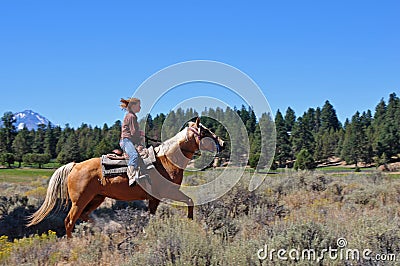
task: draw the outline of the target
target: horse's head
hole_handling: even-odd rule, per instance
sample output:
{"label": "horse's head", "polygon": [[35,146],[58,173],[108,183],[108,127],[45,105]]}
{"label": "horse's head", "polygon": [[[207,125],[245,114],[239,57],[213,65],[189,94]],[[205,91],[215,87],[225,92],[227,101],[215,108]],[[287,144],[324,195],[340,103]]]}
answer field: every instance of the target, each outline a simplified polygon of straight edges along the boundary
{"label": "horse's head", "polygon": [[224,141],[218,136],[209,129],[201,124],[200,122],[200,118],[196,118],[196,122],[191,122],[190,121],[188,130],[192,131],[200,150],[204,150],[212,152],[216,152],[218,153],[224,149]]}

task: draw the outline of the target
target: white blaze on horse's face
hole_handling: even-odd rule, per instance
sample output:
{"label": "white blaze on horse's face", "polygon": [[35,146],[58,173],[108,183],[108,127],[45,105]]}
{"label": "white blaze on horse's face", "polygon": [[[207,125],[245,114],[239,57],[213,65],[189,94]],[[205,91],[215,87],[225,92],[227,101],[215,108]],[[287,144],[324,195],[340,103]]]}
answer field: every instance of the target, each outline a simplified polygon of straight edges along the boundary
{"label": "white blaze on horse's face", "polygon": [[224,147],[224,142],[220,137],[216,137],[218,138],[218,142],[220,146],[221,149],[225,148]]}

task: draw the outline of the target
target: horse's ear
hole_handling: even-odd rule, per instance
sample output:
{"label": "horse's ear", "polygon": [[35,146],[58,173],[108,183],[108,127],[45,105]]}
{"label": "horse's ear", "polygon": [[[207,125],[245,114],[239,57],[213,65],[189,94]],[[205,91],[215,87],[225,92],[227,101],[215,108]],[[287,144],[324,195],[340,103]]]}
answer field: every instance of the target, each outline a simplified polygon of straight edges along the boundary
{"label": "horse's ear", "polygon": [[197,129],[198,128],[200,124],[200,119],[201,118],[197,117],[196,122],[195,121],[196,124]]}

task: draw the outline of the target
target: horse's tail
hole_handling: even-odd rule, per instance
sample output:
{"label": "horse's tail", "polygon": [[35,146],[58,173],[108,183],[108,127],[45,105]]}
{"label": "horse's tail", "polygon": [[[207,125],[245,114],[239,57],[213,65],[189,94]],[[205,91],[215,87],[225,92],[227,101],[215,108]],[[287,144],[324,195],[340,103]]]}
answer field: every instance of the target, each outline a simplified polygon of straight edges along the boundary
{"label": "horse's tail", "polygon": [[69,174],[72,170],[76,163],[72,162],[57,169],[53,174],[50,180],[45,199],[43,203],[39,209],[32,215],[28,218],[29,224],[28,222],[27,227],[34,225],[42,221],[50,212],[54,207],[57,201],[57,198],[60,196],[61,199],[65,200],[65,204],[69,203],[68,202],[68,195],[67,178]]}

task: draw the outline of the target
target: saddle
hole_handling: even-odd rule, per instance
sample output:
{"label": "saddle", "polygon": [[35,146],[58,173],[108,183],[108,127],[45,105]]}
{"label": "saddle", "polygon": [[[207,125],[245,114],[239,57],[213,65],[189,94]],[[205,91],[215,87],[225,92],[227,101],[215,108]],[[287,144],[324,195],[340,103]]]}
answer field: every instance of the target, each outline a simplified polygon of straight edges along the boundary
{"label": "saddle", "polygon": [[[123,154],[121,150],[115,149],[112,153],[101,156],[101,162],[103,177],[112,177],[120,175],[126,175],[127,171],[127,166],[129,158],[124,154]],[[153,164],[156,160],[156,155],[152,146],[148,147],[150,148],[145,148],[138,150],[140,156],[139,161],[139,165],[141,169],[145,169],[150,170],[148,169],[154,168]]]}

